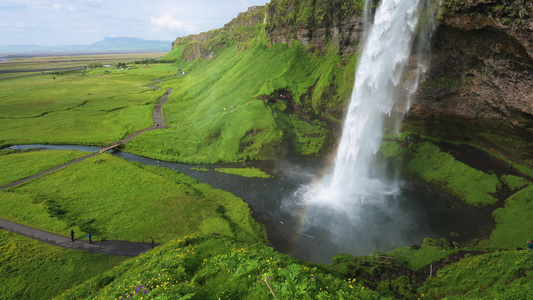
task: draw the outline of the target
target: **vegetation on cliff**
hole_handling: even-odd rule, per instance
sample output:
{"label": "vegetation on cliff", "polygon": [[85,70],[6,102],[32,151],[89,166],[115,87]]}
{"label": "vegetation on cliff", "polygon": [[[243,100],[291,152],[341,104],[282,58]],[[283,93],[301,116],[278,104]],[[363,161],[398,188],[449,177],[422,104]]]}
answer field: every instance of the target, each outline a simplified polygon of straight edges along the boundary
{"label": "vegetation on cliff", "polygon": [[[295,153],[307,155],[319,155],[330,149],[335,138],[331,133],[331,123],[341,117],[339,106],[348,99],[355,63],[355,57],[347,61],[335,53],[319,56],[307,52],[305,47],[297,42],[292,45],[278,44],[266,48],[263,42],[258,41],[245,51],[240,51],[236,45],[218,53],[208,60],[199,59],[192,62],[181,60],[175,62],[185,74],[164,78],[163,87],[176,87],[165,106],[163,111],[168,127],[163,130],[147,132],[126,145],[126,151],[154,158],[172,161],[197,162],[241,161],[251,159],[270,159],[280,157],[288,153]],[[172,51],[179,54],[186,46],[180,46]]]}
{"label": "vegetation on cliff", "polygon": [[[264,229],[250,217],[250,210],[241,200],[227,193],[213,189],[172,170],[135,164],[104,154],[17,187],[0,192],[2,217],[54,232],[65,233],[68,227],[81,232],[91,231],[96,238],[116,238],[141,241],[152,235],[164,245],[121,264],[121,259],[50,249],[7,234],[0,237],[2,260],[1,276],[6,279],[6,296],[39,298],[35,283],[42,280],[36,276],[51,277],[50,268],[63,276],[81,268],[79,261],[92,262],[94,268],[69,283],[45,281],[48,290],[42,297],[55,296],[67,289],[59,298],[119,298],[198,299],[271,298],[273,293],[282,298],[414,298],[527,298],[532,292],[533,261],[529,252],[520,249],[530,236],[533,189],[532,170],[513,162],[512,171],[502,159],[504,170],[487,170],[483,164],[474,166],[465,162],[438,138],[447,131],[454,141],[469,142],[470,132],[479,130],[479,138],[472,142],[491,144],[497,131],[505,145],[506,154],[513,154],[515,144],[526,150],[528,141],[508,139],[507,131],[486,126],[481,130],[464,119],[454,127],[438,126],[442,120],[432,116],[421,123],[413,121],[405,127],[414,135],[422,131],[426,136],[409,143],[393,140],[383,145],[381,154],[389,164],[396,164],[407,176],[445,193],[455,200],[493,209],[494,227],[465,248],[446,239],[426,239],[422,245],[399,249],[391,253],[362,257],[340,254],[328,265],[306,263],[276,252],[266,245]],[[152,124],[151,109],[164,90],[153,90],[146,85],[154,78],[162,78],[161,86],[176,88],[163,110],[168,128],[145,133],[126,145],[125,150],[156,158],[189,162],[209,162],[275,158],[288,153],[319,155],[331,149],[335,142],[335,126],[339,124],[350,89],[357,57],[344,55],[332,34],[321,49],[301,41],[313,37],[323,28],[328,32],[345,18],[341,3],[348,12],[360,10],[360,1],[273,1],[269,6],[252,9],[220,30],[177,40],[173,50],[163,59],[176,64],[143,65],[127,70],[96,68],[86,74],[76,72],[53,79],[49,76],[13,79],[12,85],[3,82],[0,127],[4,144],[35,142],[105,144]],[[28,174],[77,156],[75,152],[48,153],[10,153],[0,158],[10,169],[27,168]],[[456,89],[476,82],[442,76],[427,85]],[[275,43],[274,34],[283,30],[288,26],[286,43]],[[20,245],[43,255],[34,260],[35,253],[16,248]],[[22,159],[45,162],[30,167]],[[309,26],[312,31],[300,32],[300,26]],[[43,128],[39,134],[27,128]],[[475,76],[486,77],[481,69]],[[352,39],[338,38],[345,43]]]}

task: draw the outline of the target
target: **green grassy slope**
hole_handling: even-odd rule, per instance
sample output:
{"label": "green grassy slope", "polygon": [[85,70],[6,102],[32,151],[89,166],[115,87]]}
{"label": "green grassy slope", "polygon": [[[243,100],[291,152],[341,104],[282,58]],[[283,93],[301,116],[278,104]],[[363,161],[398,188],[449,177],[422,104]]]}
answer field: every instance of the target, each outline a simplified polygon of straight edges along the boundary
{"label": "green grassy slope", "polygon": [[53,246],[23,237],[16,234],[0,231],[0,280],[2,288],[1,299],[52,299],[64,291],[117,266],[124,262],[127,258],[65,249]]}
{"label": "green grassy slope", "polygon": [[347,279],[318,267],[310,265],[274,251],[263,244],[257,244],[250,246],[235,242],[227,238],[210,238],[186,237],[168,243],[151,251],[142,254],[136,258],[79,286],[64,293],[59,299],[213,299],[274,299],[264,279],[267,279],[277,299],[381,299],[378,294],[369,290],[355,280]]}
{"label": "green grassy slope", "polygon": [[[209,60],[198,59],[192,62],[179,61],[175,64],[183,68],[185,75],[165,79],[163,86],[175,88],[163,110],[169,128],[145,133],[127,145],[125,150],[149,157],[173,161],[202,162],[236,161],[250,159],[266,159],[278,157],[290,152],[314,155],[322,153],[327,147],[327,121],[330,117],[319,113],[317,107],[323,110],[336,107],[346,99],[349,92],[346,88],[338,90],[338,94],[326,96],[330,88],[332,75],[338,78],[339,87],[353,79],[354,61],[343,62],[342,57],[333,54],[319,57],[307,53],[305,48],[296,42],[290,47],[284,44],[276,44],[267,49],[260,41],[244,51],[240,51],[234,46],[222,51]],[[300,111],[298,116],[292,113],[297,106]],[[176,48],[175,53],[184,49]]]}

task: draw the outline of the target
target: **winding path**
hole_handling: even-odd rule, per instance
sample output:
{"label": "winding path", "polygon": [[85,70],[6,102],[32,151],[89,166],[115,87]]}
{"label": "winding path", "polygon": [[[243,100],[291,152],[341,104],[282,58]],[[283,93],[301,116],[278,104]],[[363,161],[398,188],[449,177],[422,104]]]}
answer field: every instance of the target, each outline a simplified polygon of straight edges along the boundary
{"label": "winding path", "polygon": [[[117,240],[108,240],[101,242],[96,242],[90,243],[85,240],[76,240],[74,243],[67,237],[36,229],[31,227],[6,220],[0,218],[0,228],[4,230],[16,233],[56,246],[83,251],[88,251],[95,253],[109,254],[123,256],[134,256],[151,249],[151,244]],[[115,148],[130,141],[142,133],[151,130],[163,128],[167,126],[162,118],[161,107],[168,99],[168,95],[172,92],[172,88],[167,88],[167,91],[154,108],[154,116],[153,114],[154,125],[150,127],[134,133],[129,136],[110,146],[103,148],[98,152],[85,156],[31,176],[0,186],[0,190],[5,189],[22,184],[31,180],[42,176],[84,160],[98,155],[104,152],[108,149]]]}
{"label": "winding path", "polygon": [[151,249],[150,243],[143,243],[115,240],[106,240],[102,242],[96,242],[90,243],[86,240],[75,240],[75,243],[71,242],[70,238],[40,230],[27,226],[2,219],[0,219],[0,228],[4,230],[20,234],[29,238],[38,240],[52,245],[75,250],[85,251],[89,251],[92,253],[109,254],[121,256],[136,256],[146,251]]}

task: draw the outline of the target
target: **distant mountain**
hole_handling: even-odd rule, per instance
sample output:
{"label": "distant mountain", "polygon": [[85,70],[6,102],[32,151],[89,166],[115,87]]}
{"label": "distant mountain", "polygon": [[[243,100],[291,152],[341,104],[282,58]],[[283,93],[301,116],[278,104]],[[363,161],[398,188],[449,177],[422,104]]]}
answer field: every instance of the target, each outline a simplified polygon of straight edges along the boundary
{"label": "distant mountain", "polygon": [[172,42],[168,41],[146,40],[138,38],[126,37],[115,37],[111,38],[105,38],[104,40],[87,45],[48,46],[32,45],[20,45],[0,46],[0,53],[19,53],[42,52],[91,52],[114,51],[170,51],[172,47]]}

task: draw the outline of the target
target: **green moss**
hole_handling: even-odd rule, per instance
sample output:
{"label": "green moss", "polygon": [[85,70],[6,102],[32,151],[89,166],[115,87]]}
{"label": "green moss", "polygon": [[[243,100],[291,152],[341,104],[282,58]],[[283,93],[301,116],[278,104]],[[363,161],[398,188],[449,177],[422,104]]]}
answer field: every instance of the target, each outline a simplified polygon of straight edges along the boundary
{"label": "green moss", "polygon": [[494,211],[493,215],[497,224],[496,228],[492,232],[488,241],[481,242],[481,245],[506,248],[510,249],[527,246],[525,241],[532,238],[531,233],[531,225],[532,221],[531,212],[533,208],[533,186],[529,185],[528,187],[519,191],[510,197],[505,202],[505,207],[499,208]]}
{"label": "green moss", "polygon": [[529,181],[522,177],[515,176],[511,175],[503,175],[501,178],[502,182],[508,185],[512,191],[515,191],[524,187],[531,184]]}
{"label": "green moss", "polygon": [[438,147],[429,142],[425,142],[420,144],[410,143],[409,148],[416,156],[408,163],[407,168],[410,173],[414,174],[422,180],[430,185],[448,193],[470,205],[479,206],[494,204],[498,200],[490,195],[496,193],[501,186],[501,183],[495,174],[486,174],[470,167],[456,160],[449,154],[441,152]]}
{"label": "green moss", "polygon": [[267,178],[271,178],[272,176],[256,168],[216,168],[215,170],[219,172],[230,174],[238,175],[244,177],[248,177]]}

